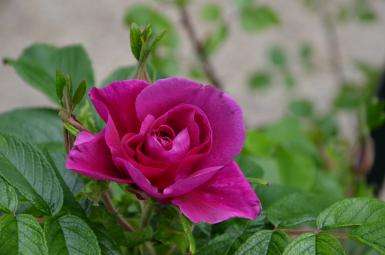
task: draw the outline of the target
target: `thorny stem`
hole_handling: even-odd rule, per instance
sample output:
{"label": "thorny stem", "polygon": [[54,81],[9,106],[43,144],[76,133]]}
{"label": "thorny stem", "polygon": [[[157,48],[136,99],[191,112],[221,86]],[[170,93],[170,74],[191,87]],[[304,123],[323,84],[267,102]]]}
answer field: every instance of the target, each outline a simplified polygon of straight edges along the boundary
{"label": "thorny stem", "polygon": [[223,84],[219,79],[215,71],[201,42],[200,41],[192,24],[191,19],[187,10],[185,4],[179,4],[178,7],[181,18],[182,24],[186,31],[189,38],[193,45],[195,51],[202,65],[203,70],[211,84],[219,88],[223,88]]}
{"label": "thorny stem", "polygon": [[131,232],[135,231],[135,230],[132,225],[129,224],[126,220],[123,215],[119,213],[119,212],[114,206],[112,202],[112,201],[109,190],[103,194],[103,201],[108,211],[112,214],[116,216],[118,224],[122,226],[126,231]]}
{"label": "thorny stem", "polygon": [[140,224],[140,229],[143,230],[148,224],[152,214],[153,208],[153,202],[152,204],[151,200],[147,200],[149,201],[145,201],[143,202],[148,204],[144,204],[143,207],[141,219]]}
{"label": "thorny stem", "polygon": [[[107,209],[111,214],[115,215],[118,223],[120,225],[127,231],[131,232],[135,230],[132,225],[129,224],[126,220],[122,214],[120,214],[118,210],[114,207],[109,190],[107,190],[103,195],[103,201]],[[67,122],[80,131],[89,131],[83,124],[78,121],[77,121],[76,117],[72,115],[68,117],[67,118],[65,114],[60,114],[61,118],[62,118],[63,122]],[[73,145],[74,140],[74,136],[71,135],[68,131],[69,130],[64,129],[64,136],[65,146],[67,150],[67,152],[69,152]]]}

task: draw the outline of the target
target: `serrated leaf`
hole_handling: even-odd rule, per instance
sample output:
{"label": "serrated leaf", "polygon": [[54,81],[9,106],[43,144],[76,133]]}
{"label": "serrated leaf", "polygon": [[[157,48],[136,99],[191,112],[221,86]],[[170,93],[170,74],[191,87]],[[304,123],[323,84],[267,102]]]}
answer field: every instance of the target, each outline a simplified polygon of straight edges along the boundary
{"label": "serrated leaf", "polygon": [[38,148],[31,144],[23,141],[18,138],[3,134],[0,134],[0,175],[6,182],[14,187],[20,194],[34,205],[38,209],[47,214],[56,214],[61,209],[63,201],[63,192],[59,182],[55,175],[54,170],[43,154]]}
{"label": "serrated leaf", "polygon": [[53,218],[46,221],[44,228],[45,235],[47,240],[49,255],[100,255],[101,251],[96,236],[90,227],[84,221],[77,217],[72,215],[66,215],[59,218]]}
{"label": "serrated leaf", "polygon": [[337,202],[325,210],[318,216],[317,220],[317,224],[318,228],[327,229],[339,228],[342,227],[359,226],[363,224],[369,224],[377,221],[380,219],[382,219],[385,214],[385,203],[379,200],[371,198],[350,198]]}
{"label": "serrated leaf", "polygon": [[312,194],[306,193],[294,193],[285,196],[280,199],[271,205],[266,211],[266,215],[270,222],[276,226],[293,226],[307,222],[313,221],[315,222],[319,213],[326,208],[332,204],[335,200],[330,199],[329,196]]}
{"label": "serrated leaf", "polygon": [[49,97],[53,102],[59,102],[56,90],[56,70],[59,70],[64,73],[70,74],[73,80],[74,84],[79,84],[80,81],[84,79],[89,87],[94,85],[94,76],[90,60],[87,53],[81,45],[72,45],[60,48],[45,44],[34,44],[25,49],[17,60],[8,60],[7,63],[14,67],[17,72],[25,82],[39,90]]}
{"label": "serrated leaf", "polygon": [[20,214],[15,217],[12,215],[6,215],[0,218],[0,248],[1,254],[14,255],[47,255],[48,253],[43,231],[36,219],[29,215]]}
{"label": "serrated leaf", "polygon": [[35,144],[42,145],[52,143],[58,143],[63,144],[63,129],[61,120],[58,116],[58,112],[55,110],[47,108],[23,108],[5,112],[0,114],[0,132],[3,133],[20,137],[23,141],[27,141]]}
{"label": "serrated leaf", "polygon": [[277,255],[281,254],[287,245],[289,241],[287,236],[284,232],[280,231],[263,230],[254,234],[246,240],[246,242],[241,245],[235,254],[238,255],[252,255],[256,254],[261,255]]}
{"label": "serrated leaf", "polygon": [[340,242],[333,236],[329,234],[323,233],[317,235],[310,233],[306,233],[308,234],[303,234],[299,236],[287,246],[282,255],[300,255],[298,254],[305,255],[341,255],[345,254]]}
{"label": "serrated leaf", "polygon": [[1,177],[0,180],[0,212],[12,213],[16,212],[18,204],[18,198],[16,192],[13,187],[12,187],[5,182]]}
{"label": "serrated leaf", "polygon": [[42,149],[47,159],[51,165],[55,172],[55,174],[63,190],[63,206],[62,211],[66,211],[74,215],[84,218],[86,217],[84,211],[80,205],[76,200],[73,193],[79,192],[83,186],[83,182],[78,175],[70,171],[65,168],[66,153],[65,153],[63,145],[59,144],[60,145],[52,145],[48,147],[48,146]]}
{"label": "serrated leaf", "polygon": [[382,220],[378,221],[368,224],[366,224],[352,230],[351,233],[351,237],[363,243],[376,250],[382,254],[385,254],[385,223],[384,219],[380,219]]}
{"label": "serrated leaf", "polygon": [[101,255],[121,255],[121,252],[114,241],[111,238],[108,234],[103,228],[102,226],[93,226],[92,228],[97,237],[101,251]]}

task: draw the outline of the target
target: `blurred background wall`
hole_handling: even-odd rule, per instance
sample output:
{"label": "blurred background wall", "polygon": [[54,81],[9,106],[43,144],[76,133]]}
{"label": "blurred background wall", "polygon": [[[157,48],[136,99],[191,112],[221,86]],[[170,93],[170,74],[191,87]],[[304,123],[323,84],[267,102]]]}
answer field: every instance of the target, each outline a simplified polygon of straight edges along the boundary
{"label": "blurred background wall", "polygon": [[[188,10],[198,35],[203,38],[215,28],[200,19],[202,8],[209,3],[215,3],[221,7],[223,20],[228,29],[228,36],[221,47],[213,53],[211,60],[219,78],[223,83],[226,90],[239,100],[245,110],[248,125],[259,125],[276,119],[287,111],[287,103],[295,95],[305,97],[315,102],[317,110],[324,111],[329,107],[339,88],[336,66],[329,58],[339,53],[337,66],[346,78],[363,79],[355,67],[353,60],[358,59],[376,66],[381,67],[385,60],[385,0],[364,0],[375,14],[375,20],[371,22],[347,21],[335,26],[338,44],[338,49],[334,49],[323,19],[323,12],[318,8],[324,8],[333,15],[338,7],[351,4],[353,0],[345,1],[330,0],[328,6],[324,6],[327,1],[316,1],[316,9],[312,10],[306,5],[311,1],[279,0],[257,2],[268,4],[279,17],[279,24],[260,32],[245,32],[241,25],[239,6],[246,1],[202,0],[193,0]],[[186,74],[189,67],[197,61],[191,45],[181,24],[181,18],[176,8],[162,1],[86,0],[49,1],[45,0],[0,0],[0,56],[16,58],[24,48],[35,42],[45,42],[60,46],[75,43],[81,43],[91,56],[98,83],[117,66],[135,63],[129,49],[129,31],[123,24],[126,9],[137,3],[145,3],[151,5],[171,20],[180,36],[178,56],[182,64],[180,75]],[[40,93],[25,85],[12,68],[1,65],[0,70],[0,111],[22,106],[50,105],[49,101]],[[272,75],[271,87],[268,91],[251,89],[248,83],[253,72],[266,69],[269,65],[268,51],[274,45],[284,50],[291,75],[297,85],[291,91],[284,87],[285,81],[276,75]],[[310,45],[308,52],[311,57],[311,71],[305,72],[301,66],[301,51],[306,50],[306,45]],[[349,127],[355,124],[346,116],[341,116],[341,123],[346,126],[349,134]]]}

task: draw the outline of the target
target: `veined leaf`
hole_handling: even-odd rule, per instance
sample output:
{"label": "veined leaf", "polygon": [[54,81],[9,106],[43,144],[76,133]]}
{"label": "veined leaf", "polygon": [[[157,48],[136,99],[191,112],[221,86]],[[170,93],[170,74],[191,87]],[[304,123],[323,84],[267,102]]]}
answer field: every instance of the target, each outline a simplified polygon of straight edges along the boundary
{"label": "veined leaf", "polygon": [[0,220],[0,248],[1,254],[14,255],[48,255],[48,252],[44,235],[43,231],[36,219],[30,215],[26,215],[20,214],[15,217],[12,215],[7,215],[3,216]]}
{"label": "veined leaf", "polygon": [[380,221],[367,224],[361,226],[357,228],[352,230],[351,235],[352,238],[357,240],[371,247],[376,250],[382,254],[385,254],[385,220],[381,219]]}
{"label": "veined leaf", "polygon": [[327,229],[355,226],[359,226],[363,224],[369,224],[375,222],[384,217],[385,213],[385,203],[379,200],[371,198],[352,198],[343,200],[334,204],[325,210],[318,216],[317,223],[318,228]]}
{"label": "veined leaf", "polygon": [[323,233],[317,235],[310,233],[306,233],[308,234],[303,234],[298,237],[287,246],[282,255],[300,255],[298,254],[305,255],[341,255],[345,254],[340,242],[333,236],[329,234]]}
{"label": "veined leaf", "polygon": [[305,193],[299,192],[301,193],[295,193],[284,196],[269,207],[266,212],[267,217],[274,225],[287,226],[292,226],[300,224],[311,221],[315,222],[319,213],[326,208],[332,204],[334,200],[329,198],[328,196]]}
{"label": "veined leaf", "polygon": [[52,143],[63,143],[63,129],[61,120],[58,116],[58,112],[53,109],[45,108],[21,108],[0,114],[0,132],[3,133],[20,137],[23,141],[27,141],[36,144],[42,145]]}
{"label": "veined leaf", "polygon": [[48,247],[49,255],[100,255],[101,251],[96,237],[92,230],[84,221],[77,217],[72,215],[66,215],[59,218],[51,218],[45,223],[44,230],[47,241]]}
{"label": "veined leaf", "polygon": [[254,234],[248,238],[246,242],[241,245],[235,254],[238,255],[252,255],[256,254],[261,255],[277,255],[282,254],[283,250],[284,250],[288,243],[288,237],[284,232],[280,231],[263,230]]}
{"label": "veined leaf", "polygon": [[85,80],[88,86],[94,86],[94,76],[90,60],[87,53],[81,45],[72,45],[60,48],[45,44],[33,44],[33,45],[25,49],[19,58],[15,60],[6,59],[5,62],[13,66],[22,79],[30,85],[41,91],[50,98],[53,102],[59,102],[59,98],[57,97],[55,79],[56,70],[59,70],[66,74],[71,75],[74,84],[79,84],[81,80]]}
{"label": "veined leaf", "polygon": [[54,170],[43,154],[38,148],[31,144],[14,137],[8,135],[0,134],[0,175],[4,180],[15,188],[22,196],[28,200],[38,209],[47,214],[55,214],[61,209],[63,201],[63,192],[59,182],[55,175]]}
{"label": "veined leaf", "polygon": [[1,177],[0,180],[0,212],[13,213],[17,210],[18,202],[18,198],[16,192],[13,187],[12,187],[5,182]]}

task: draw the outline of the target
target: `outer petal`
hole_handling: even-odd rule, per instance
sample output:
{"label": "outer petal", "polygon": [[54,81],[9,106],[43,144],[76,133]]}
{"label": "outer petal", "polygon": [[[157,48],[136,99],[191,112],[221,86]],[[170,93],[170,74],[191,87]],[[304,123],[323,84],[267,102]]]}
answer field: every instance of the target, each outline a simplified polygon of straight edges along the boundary
{"label": "outer petal", "polygon": [[106,123],[110,115],[120,135],[129,132],[139,131],[140,123],[137,118],[135,108],[135,103],[137,95],[148,85],[145,81],[139,80],[127,80],[125,81],[116,81],[105,87],[100,89],[95,87],[90,91],[89,95],[97,111]]}
{"label": "outer petal", "polygon": [[245,134],[245,128],[241,108],[231,97],[211,86],[204,86],[191,80],[180,78],[167,78],[156,81],[152,86],[147,87],[137,96],[136,106],[137,116],[142,121],[148,113],[158,117],[172,108],[180,104],[191,104],[199,107],[207,116],[211,126],[213,135],[213,146],[210,154],[205,161],[199,166],[204,167],[228,164],[240,151],[243,145]]}
{"label": "outer petal", "polygon": [[94,135],[88,132],[81,132],[77,137],[74,146],[67,157],[66,166],[69,169],[80,174],[85,175],[98,180],[110,180],[123,183],[130,183],[132,182],[127,174],[117,169],[111,159],[111,153],[104,140],[104,131]]}
{"label": "outer petal", "polygon": [[150,196],[160,199],[164,198],[163,194],[159,193],[158,189],[150,183],[150,181],[137,169],[127,160],[120,158],[115,158],[115,160],[120,166],[120,167],[125,169],[129,174],[136,185]]}
{"label": "outer petal", "polygon": [[191,192],[179,197],[173,199],[172,203],[178,206],[184,215],[186,215],[193,223],[204,222],[212,224],[220,222],[230,218],[237,217],[252,219],[254,219],[261,213],[261,205],[259,200],[251,187],[236,163],[232,162],[218,171],[214,177],[204,184]]}

